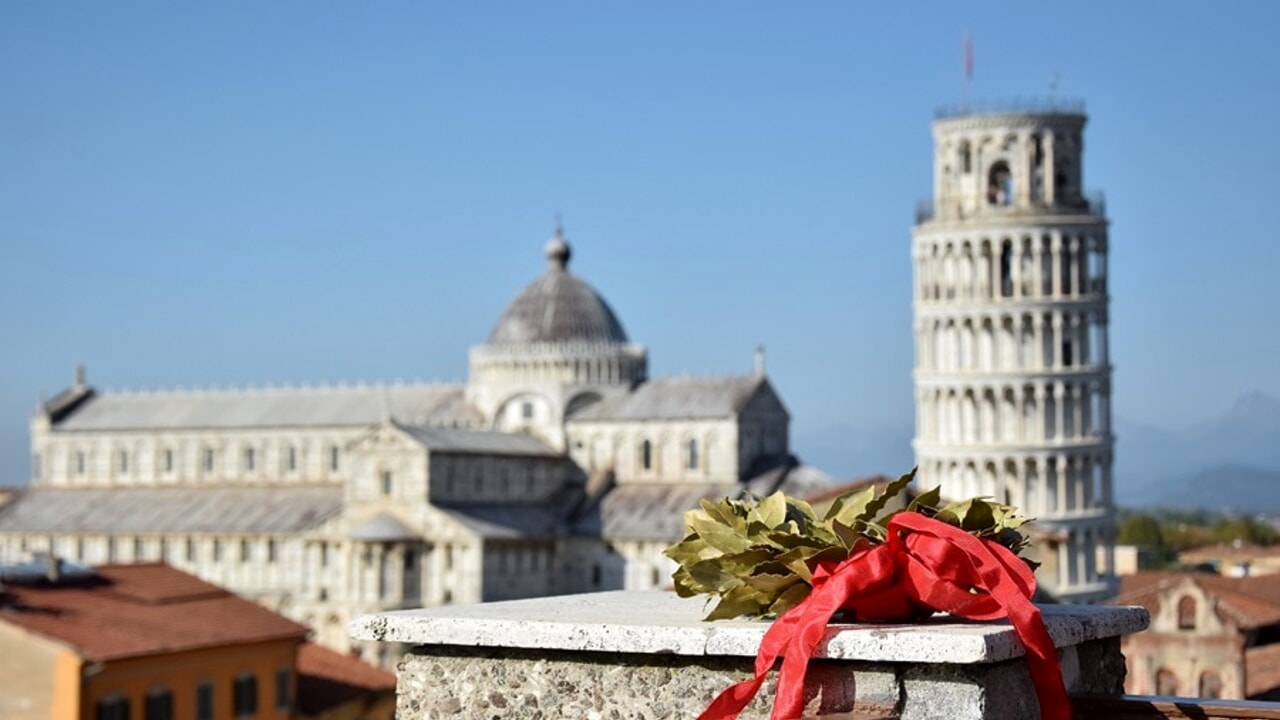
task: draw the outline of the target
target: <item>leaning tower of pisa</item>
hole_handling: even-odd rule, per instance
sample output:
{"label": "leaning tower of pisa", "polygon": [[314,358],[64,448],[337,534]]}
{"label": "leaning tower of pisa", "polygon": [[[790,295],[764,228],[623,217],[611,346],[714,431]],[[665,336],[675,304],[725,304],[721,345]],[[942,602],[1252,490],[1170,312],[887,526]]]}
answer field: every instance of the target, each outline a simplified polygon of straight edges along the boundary
{"label": "leaning tower of pisa", "polygon": [[1107,222],[1100,197],[1082,193],[1082,133],[1086,120],[1081,103],[1055,102],[1034,106],[941,112],[934,124],[934,199],[919,206],[913,232],[916,423],[915,449],[921,488],[940,486],[945,497],[989,496],[1017,506],[1036,519],[1039,586],[1062,601],[1093,602],[1113,594],[1114,526],[1108,335]]}

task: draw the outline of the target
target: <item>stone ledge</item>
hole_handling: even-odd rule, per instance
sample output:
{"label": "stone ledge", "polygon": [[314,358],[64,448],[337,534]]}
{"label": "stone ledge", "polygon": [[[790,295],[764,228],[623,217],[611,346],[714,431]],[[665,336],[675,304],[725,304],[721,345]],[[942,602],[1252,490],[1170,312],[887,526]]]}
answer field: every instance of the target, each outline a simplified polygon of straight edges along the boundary
{"label": "stone ledge", "polygon": [[[358,617],[349,628],[356,639],[414,644],[693,656],[754,657],[769,622],[743,620],[708,622],[700,620],[706,608],[701,598],[681,599],[673,593],[657,591],[621,591],[383,613]],[[1007,622],[974,623],[940,615],[921,623],[906,625],[832,625],[815,658],[878,663],[991,664],[1023,656],[1024,648]],[[1047,605],[1040,607],[1048,630],[1057,647],[1064,648],[1146,629],[1150,617],[1144,609],[1131,607]]]}

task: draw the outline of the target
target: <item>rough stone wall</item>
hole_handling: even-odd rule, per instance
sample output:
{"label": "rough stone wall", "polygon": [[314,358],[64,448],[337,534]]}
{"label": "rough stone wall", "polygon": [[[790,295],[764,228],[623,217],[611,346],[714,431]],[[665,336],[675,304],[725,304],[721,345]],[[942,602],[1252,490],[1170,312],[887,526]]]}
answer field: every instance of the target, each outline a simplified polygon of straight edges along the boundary
{"label": "rough stone wall", "polygon": [[[433,646],[415,649],[399,666],[397,717],[406,720],[461,718],[472,720],[547,720],[558,718],[613,720],[670,720],[696,717],[721,690],[749,676],[752,658],[695,657]],[[817,715],[855,711],[898,712],[903,720],[981,718],[985,720],[1010,720],[1039,717],[1034,692],[1022,658],[990,665],[913,665],[815,661],[811,666],[806,689],[808,713]],[[1125,671],[1117,639],[1089,642],[1063,654],[1064,673],[1071,691],[1117,693],[1121,688]],[[776,684],[774,675],[742,716],[743,720],[767,719]]]}

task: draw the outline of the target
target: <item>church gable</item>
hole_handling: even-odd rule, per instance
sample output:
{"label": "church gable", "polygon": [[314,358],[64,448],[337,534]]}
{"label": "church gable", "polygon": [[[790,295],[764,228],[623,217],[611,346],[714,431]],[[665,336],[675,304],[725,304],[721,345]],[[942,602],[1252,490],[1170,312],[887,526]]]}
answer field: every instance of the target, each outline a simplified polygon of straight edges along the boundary
{"label": "church gable", "polygon": [[767,379],[761,378],[754,388],[739,412],[739,416],[743,418],[753,418],[757,417],[769,419],[781,418],[789,419],[789,413],[780,398]]}

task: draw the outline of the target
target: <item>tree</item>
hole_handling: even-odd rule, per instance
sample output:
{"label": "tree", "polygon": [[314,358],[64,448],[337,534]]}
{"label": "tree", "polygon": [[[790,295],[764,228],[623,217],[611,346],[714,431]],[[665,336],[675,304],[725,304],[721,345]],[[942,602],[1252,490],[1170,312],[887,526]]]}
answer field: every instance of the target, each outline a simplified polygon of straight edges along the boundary
{"label": "tree", "polygon": [[1145,514],[1134,514],[1121,521],[1118,532],[1117,539],[1118,544],[1143,546],[1155,548],[1163,546],[1165,542],[1160,523],[1152,516]]}

